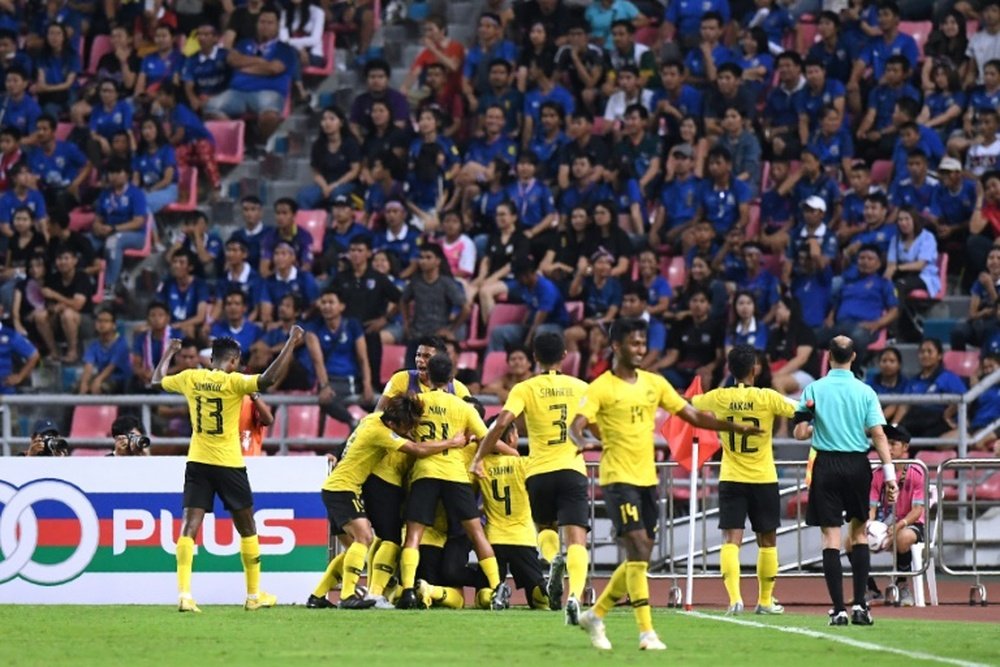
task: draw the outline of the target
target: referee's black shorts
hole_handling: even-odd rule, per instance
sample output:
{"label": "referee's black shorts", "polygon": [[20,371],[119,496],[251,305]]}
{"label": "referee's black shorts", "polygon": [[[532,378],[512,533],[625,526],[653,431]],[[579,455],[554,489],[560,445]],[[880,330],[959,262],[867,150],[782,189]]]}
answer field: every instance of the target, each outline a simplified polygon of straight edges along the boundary
{"label": "referee's black shorts", "polygon": [[776,530],[780,525],[780,504],[778,483],[750,483],[731,481],[719,481],[719,528],[723,530],[744,529],[747,517],[749,517],[752,530],[756,533],[764,533]]}
{"label": "referee's black shorts", "polygon": [[564,469],[533,475],[527,478],[525,484],[528,492],[533,522],[541,526],[557,524],[561,526],[571,525],[588,528],[590,512],[587,477],[574,470]]}
{"label": "referee's black shorts", "polygon": [[369,475],[362,487],[362,499],[373,530],[376,536],[381,539],[396,543],[401,543],[403,526],[402,513],[402,507],[405,497],[403,488],[392,484],[374,475]]}
{"label": "referee's black shorts", "polygon": [[215,495],[220,498],[226,510],[230,513],[252,507],[253,499],[246,468],[236,468],[189,461],[186,463],[183,496],[183,507],[203,509],[207,512],[213,512]]}
{"label": "referee's black shorts", "polygon": [[807,525],[825,527],[841,526],[845,521],[855,520],[866,521],[869,515],[869,495],[872,477],[871,465],[866,453],[856,453],[819,451],[814,462],[806,518]]}

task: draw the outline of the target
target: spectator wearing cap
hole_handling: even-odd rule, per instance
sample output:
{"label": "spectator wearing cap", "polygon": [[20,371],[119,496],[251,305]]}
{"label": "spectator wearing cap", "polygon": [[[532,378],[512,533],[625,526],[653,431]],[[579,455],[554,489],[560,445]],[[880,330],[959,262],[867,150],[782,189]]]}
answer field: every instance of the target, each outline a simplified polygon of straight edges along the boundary
{"label": "spectator wearing cap", "polygon": [[109,187],[103,190],[99,196],[95,210],[95,219],[89,236],[96,252],[103,253],[107,262],[105,278],[106,285],[116,286],[122,269],[125,249],[142,249],[145,245],[148,232],[146,228],[149,213],[144,192],[130,181],[132,170],[131,165],[125,160],[114,159],[108,163],[107,172]]}
{"label": "spectator wearing cap", "polygon": [[604,112],[604,118],[608,123],[621,124],[624,120],[626,112],[634,105],[641,105],[648,113],[653,107],[653,92],[643,87],[638,70],[634,65],[629,64],[622,67],[617,73],[615,90],[610,93]]}
{"label": "spectator wearing cap", "polygon": [[511,41],[504,39],[503,28],[500,16],[491,12],[485,12],[480,15],[477,26],[477,41],[466,53],[462,70],[462,90],[470,104],[490,89],[489,75],[491,63],[499,59],[512,64],[517,61],[517,48]]}
{"label": "spectator wearing cap", "polygon": [[279,30],[279,10],[266,4],[257,15],[256,39],[241,39],[227,55],[226,61],[232,72],[228,88],[218,95],[211,97],[205,106],[205,115],[224,119],[237,117],[249,112],[257,115],[257,135],[259,141],[266,141],[282,121],[282,114],[291,86],[292,78],[299,65],[298,56],[293,47],[278,40]]}
{"label": "spectator wearing cap", "polygon": [[331,221],[325,232],[323,240],[322,253],[314,268],[314,273],[320,276],[327,275],[331,278],[337,274],[338,264],[341,259],[346,256],[349,247],[353,240],[362,237],[370,239],[371,233],[368,228],[355,221],[355,213],[349,197],[343,195],[339,195],[334,198],[330,209],[331,215]]}
{"label": "spectator wearing cap", "polygon": [[287,241],[281,240],[276,243],[272,254],[273,272],[265,280],[261,310],[261,320],[268,324],[275,320],[274,309],[286,294],[295,294],[300,298],[307,313],[311,313],[312,308],[319,295],[319,288],[315,278],[311,272],[296,263],[296,248]]}
{"label": "spectator wearing cap", "polygon": [[553,63],[532,61],[528,71],[529,78],[537,84],[535,88],[526,93],[524,97],[524,122],[521,139],[522,147],[527,147],[535,136],[540,133],[541,113],[543,103],[550,101],[558,103],[562,108],[564,114],[571,115],[575,109],[575,101],[572,94],[565,88],[557,83],[555,79],[555,67]]}
{"label": "spectator wearing cap", "polygon": [[523,344],[529,347],[538,333],[551,332],[561,335],[569,322],[564,299],[557,286],[547,278],[539,274],[531,257],[523,256],[514,259],[511,270],[516,280],[516,292],[522,302],[527,305],[528,311],[525,322],[500,325],[492,331],[488,345],[488,352],[503,350],[513,344]]}
{"label": "spectator wearing cap", "polygon": [[183,333],[185,337],[196,338],[207,317],[209,305],[210,291],[205,281],[197,277],[194,270],[197,262],[197,256],[189,250],[180,250],[173,255],[170,261],[170,276],[159,285],[156,294],[156,300],[166,305],[172,328]]}
{"label": "spectator wearing cap", "polygon": [[395,257],[400,267],[399,278],[408,279],[417,269],[417,261],[420,249],[420,232],[407,223],[406,210],[402,201],[393,199],[387,202],[384,209],[385,230],[374,234],[372,244],[374,251],[385,250]]}
{"label": "spectator wearing cap", "polygon": [[621,282],[611,274],[615,259],[613,255],[605,250],[599,250],[589,257],[589,262],[581,262],[578,266],[568,290],[568,297],[573,300],[582,300],[584,304],[584,321],[567,328],[564,335],[568,351],[578,351],[580,343],[588,338],[590,329],[596,326],[608,327],[617,317],[621,308],[623,291]]}
{"label": "spectator wearing cap", "polygon": [[[660,191],[660,204],[656,209],[649,233],[650,244],[654,247],[664,245],[677,246],[686,232],[692,228],[698,217],[698,194],[702,181],[693,174],[694,152],[690,144],[682,143],[671,147],[667,160],[665,180]],[[683,245],[687,246],[691,245],[690,237]]]}
{"label": "spectator wearing cap", "polygon": [[721,122],[727,109],[736,107],[745,119],[752,120],[755,116],[756,104],[750,89],[741,83],[742,69],[734,62],[719,65],[717,77],[713,85],[709,87],[704,96],[704,117],[707,135],[714,137],[723,133]]}
{"label": "spectator wearing cap", "polygon": [[889,57],[884,67],[886,73],[877,79],[879,83],[869,92],[867,108],[857,129],[856,136],[858,140],[857,154],[870,162],[890,158],[895,142],[897,129],[893,123],[893,114],[897,104],[901,99],[908,98],[916,101],[919,109],[920,93],[907,82],[910,71],[910,66],[906,58],[900,54]]}
{"label": "spectator wearing cap", "polygon": [[890,201],[895,209],[894,216],[898,216],[900,210],[906,208],[911,209],[922,216],[930,224],[935,225],[940,217],[940,210],[938,202],[941,187],[938,179],[928,173],[928,157],[920,148],[914,148],[909,152],[906,163],[906,176],[897,181],[890,189]]}
{"label": "spectator wearing cap", "polygon": [[785,51],[776,58],[776,69],[778,76],[778,85],[767,94],[762,120],[765,139],[770,145],[773,155],[794,158],[802,147],[801,141],[798,103],[806,87],[806,81],[802,73],[802,60],[800,55],[793,51]]}
{"label": "spectator wearing cap", "polygon": [[878,335],[880,331],[891,324],[898,318],[899,310],[894,285],[880,274],[882,259],[876,247],[869,245],[861,248],[858,253],[858,272],[855,278],[845,278],[840,292],[834,297],[833,304],[817,336],[819,344],[825,348],[836,335],[846,335],[853,339],[860,350],[865,350]]}
{"label": "spectator wearing cap", "polygon": [[744,230],[749,220],[749,203],[752,197],[749,186],[734,176],[732,169],[732,156],[725,147],[715,146],[708,153],[708,178],[703,179],[698,197],[701,217],[711,222],[718,236],[724,236],[733,226]]}
{"label": "spectator wearing cap", "polygon": [[307,272],[311,270],[313,261],[312,248],[312,235],[306,230],[298,226],[295,221],[295,216],[299,209],[297,203],[289,198],[280,198],[274,203],[275,227],[266,229],[262,234],[260,245],[261,251],[260,274],[266,278],[273,273],[272,259],[274,250],[279,242],[283,242],[289,245],[293,250],[297,266],[302,270]]}
{"label": "spectator wearing cap", "polygon": [[441,64],[445,68],[450,87],[460,91],[463,64],[465,57],[465,48],[459,41],[450,39],[447,34],[448,24],[443,16],[433,15],[421,24],[423,38],[421,42],[423,48],[414,60],[401,86],[402,93],[409,95],[414,85],[423,79],[427,66],[433,63]]}
{"label": "spectator wearing cap", "polygon": [[748,185],[754,198],[759,194],[760,186],[762,149],[755,133],[747,129],[746,118],[738,107],[731,107],[726,109],[721,124],[722,133],[719,137],[716,145],[726,148],[733,157],[733,172],[738,180],[742,181]]}
{"label": "spectator wearing cap", "polygon": [[297,195],[297,202],[300,209],[326,208],[332,200],[340,196],[349,196],[354,193],[355,183],[361,171],[362,150],[357,141],[351,134],[347,125],[347,118],[339,108],[332,106],[323,111],[320,120],[319,133],[312,146],[310,160],[310,164],[313,174],[313,183],[304,187]]}
{"label": "spectator wearing cap", "polygon": [[[717,68],[726,63],[734,61],[736,57],[734,53],[721,42],[724,24],[729,20],[717,11],[708,11],[702,13],[699,20],[699,43],[688,51],[684,62],[688,72],[688,78],[691,83],[703,90],[716,80]],[[695,34],[693,29],[690,33],[685,31],[684,35]]]}
{"label": "spectator wearing cap", "polygon": [[[567,42],[557,50],[554,61],[562,83],[574,95],[577,108],[584,108],[593,111],[596,103],[601,94],[600,86],[605,72],[610,69],[605,62],[605,55],[602,49],[588,40],[587,25],[580,23],[575,23],[568,28]],[[644,45],[636,45],[633,49],[627,51],[625,55],[630,58],[634,54],[648,53],[652,58],[652,54]],[[609,79],[605,85],[614,85]],[[613,27],[612,32],[613,39],[616,33]],[[639,46],[647,51],[641,52]],[[631,25],[626,21],[622,25]]]}
{"label": "spectator wearing cap", "polygon": [[261,321],[259,309],[264,296],[264,281],[248,260],[249,250],[246,241],[241,237],[234,234],[226,241],[224,253],[225,262],[222,273],[216,282],[214,305],[212,320],[219,320],[222,316],[222,306],[225,296],[235,290],[241,291],[246,296],[246,305],[251,321]]}
{"label": "spectator wearing cap", "polygon": [[366,88],[365,92],[355,96],[351,106],[349,118],[352,132],[356,137],[368,137],[374,128],[372,117],[372,105],[376,102],[381,102],[389,109],[392,122],[402,130],[410,124],[410,106],[405,95],[390,86],[391,67],[385,60],[374,59],[366,62],[364,69]]}
{"label": "spectator wearing cap", "polygon": [[23,161],[14,165],[9,172],[12,185],[0,198],[0,234],[9,237],[13,236],[12,222],[15,209],[24,207],[30,210],[40,229],[46,229],[48,218],[48,214],[44,198],[41,192],[34,187],[37,180],[36,175],[32,173],[28,164]]}
{"label": "spectator wearing cap", "polygon": [[28,448],[22,455],[27,457],[46,456],[66,456],[70,453],[67,448],[48,449],[45,443],[46,438],[59,438],[60,434],[59,428],[52,420],[44,419],[35,420],[31,434],[31,440]]}
{"label": "spectator wearing cap", "polygon": [[825,222],[827,211],[826,203],[820,196],[812,195],[805,200],[801,207],[802,222],[792,230],[782,269],[783,278],[782,283],[789,285],[792,268],[801,249],[807,249],[820,270],[830,265],[837,256],[838,246],[836,237],[829,225]]}
{"label": "spectator wearing cap", "polygon": [[399,304],[399,311],[403,316],[404,337],[408,346],[407,358],[412,358],[421,339],[428,336],[458,337],[458,332],[468,319],[470,307],[463,289],[453,277],[448,263],[440,246],[432,242],[421,247],[418,262],[418,271],[402,291]]}
{"label": "spectator wearing cap", "polygon": [[37,120],[42,116],[42,110],[35,98],[28,93],[29,82],[27,71],[15,66],[6,70],[5,79],[5,86],[6,94],[3,100],[3,115],[0,121],[0,127],[6,128],[12,127],[18,130],[22,136],[30,136],[35,130]]}
{"label": "spectator wearing cap", "polygon": [[698,32],[705,14],[709,12],[717,13],[719,25],[728,24],[731,18],[729,0],[678,0],[667,5],[661,26],[660,36],[663,41],[677,41],[686,49],[697,48],[698,38]]}
{"label": "spectator wearing cap", "polygon": [[963,174],[961,163],[953,157],[944,157],[938,165],[938,177],[941,183],[937,201],[941,214],[936,231],[939,241],[949,244],[961,243],[967,231],[966,221],[972,218],[976,202],[976,182]]}

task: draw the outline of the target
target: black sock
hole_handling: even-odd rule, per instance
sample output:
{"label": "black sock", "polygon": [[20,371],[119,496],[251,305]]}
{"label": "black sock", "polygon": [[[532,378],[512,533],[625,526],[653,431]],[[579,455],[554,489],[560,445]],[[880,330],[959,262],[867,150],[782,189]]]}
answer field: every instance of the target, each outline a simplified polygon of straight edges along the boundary
{"label": "black sock", "polygon": [[870,551],[867,544],[855,544],[852,549],[854,556],[852,562],[852,571],[854,598],[854,604],[857,605],[865,606],[865,598],[866,584],[868,580],[870,572]]}
{"label": "black sock", "polygon": [[839,549],[829,548],[823,550],[822,554],[823,558],[823,570],[829,593],[835,613],[845,610],[843,598],[843,572]]}
{"label": "black sock", "polygon": [[880,592],[874,577],[869,576],[867,580],[867,586],[870,591],[875,592]]}
{"label": "black sock", "polygon": [[907,572],[912,570],[912,564],[913,560],[912,551],[908,551],[904,552],[897,553],[897,570],[903,572]]}

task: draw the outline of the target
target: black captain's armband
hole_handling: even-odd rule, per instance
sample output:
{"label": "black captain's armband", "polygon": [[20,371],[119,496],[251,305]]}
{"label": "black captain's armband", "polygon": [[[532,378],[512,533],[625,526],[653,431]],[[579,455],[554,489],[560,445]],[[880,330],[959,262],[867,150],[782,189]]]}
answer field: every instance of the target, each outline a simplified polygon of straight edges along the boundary
{"label": "black captain's armband", "polygon": [[815,416],[812,411],[795,411],[793,418],[793,424],[796,425],[803,422],[812,422]]}

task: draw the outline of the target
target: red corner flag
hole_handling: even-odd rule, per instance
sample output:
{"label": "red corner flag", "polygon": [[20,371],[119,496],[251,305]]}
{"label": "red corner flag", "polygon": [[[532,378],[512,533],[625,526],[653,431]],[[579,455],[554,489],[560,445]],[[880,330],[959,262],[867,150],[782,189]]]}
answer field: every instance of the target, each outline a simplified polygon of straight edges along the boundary
{"label": "red corner flag", "polygon": [[[720,449],[718,434],[714,431],[697,428],[677,416],[670,416],[661,427],[661,433],[667,441],[671,454],[671,458],[687,471],[691,471],[692,463],[692,442],[695,435],[699,438],[699,456],[695,466],[700,467]],[[685,399],[703,393],[700,376],[696,376],[684,395]]]}

